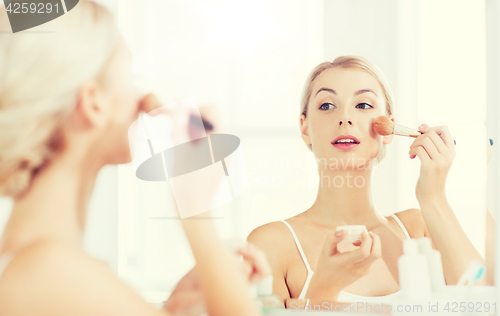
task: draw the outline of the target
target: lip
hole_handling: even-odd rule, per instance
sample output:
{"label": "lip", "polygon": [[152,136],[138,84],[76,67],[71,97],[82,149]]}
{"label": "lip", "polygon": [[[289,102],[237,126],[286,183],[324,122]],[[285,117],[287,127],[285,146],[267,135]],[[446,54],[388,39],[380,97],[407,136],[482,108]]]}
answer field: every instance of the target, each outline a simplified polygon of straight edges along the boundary
{"label": "lip", "polygon": [[[331,142],[332,145],[337,148],[343,150],[350,150],[356,147],[360,144],[360,141],[355,137],[351,135],[340,135]],[[342,139],[352,139],[357,143],[335,144],[335,142]]]}

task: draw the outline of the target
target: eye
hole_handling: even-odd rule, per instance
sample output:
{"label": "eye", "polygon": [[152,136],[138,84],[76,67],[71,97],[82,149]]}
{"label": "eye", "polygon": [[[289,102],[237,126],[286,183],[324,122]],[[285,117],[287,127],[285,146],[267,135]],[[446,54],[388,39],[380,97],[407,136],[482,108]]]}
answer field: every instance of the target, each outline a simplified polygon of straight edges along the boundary
{"label": "eye", "polygon": [[360,103],[356,105],[356,108],[365,109],[373,108],[370,104],[366,103]]}
{"label": "eye", "polygon": [[329,110],[335,107],[332,103],[324,103],[318,108],[321,110]]}

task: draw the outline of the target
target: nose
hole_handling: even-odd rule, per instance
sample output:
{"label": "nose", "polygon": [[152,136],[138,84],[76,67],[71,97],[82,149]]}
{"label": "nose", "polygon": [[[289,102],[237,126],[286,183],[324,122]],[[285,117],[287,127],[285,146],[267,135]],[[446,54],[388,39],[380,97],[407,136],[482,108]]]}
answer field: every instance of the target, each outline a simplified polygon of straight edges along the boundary
{"label": "nose", "polygon": [[339,126],[342,126],[343,124],[347,124],[347,126],[353,126],[354,120],[352,119],[353,113],[351,113],[351,111],[350,107],[346,106],[342,106],[338,114],[339,114],[337,118],[339,121]]}
{"label": "nose", "polygon": [[347,120],[347,121],[340,120],[339,122],[339,126],[343,126],[341,125],[345,122],[350,125],[352,126],[353,124],[351,120]]}

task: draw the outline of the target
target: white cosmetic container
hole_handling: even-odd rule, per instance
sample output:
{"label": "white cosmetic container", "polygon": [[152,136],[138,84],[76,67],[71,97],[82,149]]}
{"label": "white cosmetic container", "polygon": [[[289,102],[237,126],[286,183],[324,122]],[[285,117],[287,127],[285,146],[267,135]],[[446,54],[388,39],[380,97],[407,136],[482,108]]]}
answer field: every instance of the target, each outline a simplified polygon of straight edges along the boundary
{"label": "white cosmetic container", "polygon": [[443,267],[440,252],[432,248],[431,240],[427,237],[417,238],[417,240],[420,252],[425,255],[427,261],[430,279],[433,292],[437,293],[441,293],[445,291],[446,285],[443,271]]}
{"label": "white cosmetic container", "polygon": [[345,231],[345,235],[342,241],[346,241],[354,243],[355,242],[361,242],[362,240],[361,236],[362,232],[366,230],[366,226],[364,225],[347,225],[343,226],[338,226],[335,231],[343,230]]}
{"label": "white cosmetic container", "polygon": [[420,300],[429,298],[431,293],[431,284],[429,276],[427,259],[424,254],[419,253],[418,243],[415,239],[403,240],[403,248],[404,252],[402,256],[399,257],[398,261],[399,281],[402,295],[405,299],[416,300]]}

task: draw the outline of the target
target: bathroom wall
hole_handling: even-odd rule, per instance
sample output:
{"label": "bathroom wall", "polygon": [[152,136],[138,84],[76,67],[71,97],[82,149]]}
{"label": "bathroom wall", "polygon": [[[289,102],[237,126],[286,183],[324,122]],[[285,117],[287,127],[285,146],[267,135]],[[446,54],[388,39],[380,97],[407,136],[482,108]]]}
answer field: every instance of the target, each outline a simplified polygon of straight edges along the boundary
{"label": "bathroom wall", "polygon": [[[486,40],[485,1],[461,1],[458,6],[456,0],[436,1],[419,1],[417,9],[419,18],[418,36],[417,103],[419,121],[427,122],[431,125],[447,125],[456,141],[456,156],[447,179],[447,197],[463,228],[480,253],[484,255],[486,195],[486,150],[487,146],[486,119],[487,108],[486,85]],[[442,23],[445,16],[447,23]],[[452,7],[453,14],[449,14]]]}

